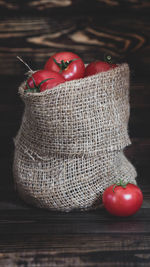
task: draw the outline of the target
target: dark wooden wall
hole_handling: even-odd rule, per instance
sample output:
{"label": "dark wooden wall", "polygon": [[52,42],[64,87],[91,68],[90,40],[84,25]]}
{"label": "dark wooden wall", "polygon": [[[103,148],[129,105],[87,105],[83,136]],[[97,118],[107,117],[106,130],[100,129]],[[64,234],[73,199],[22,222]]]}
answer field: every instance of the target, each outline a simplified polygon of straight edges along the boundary
{"label": "dark wooden wall", "polygon": [[0,84],[1,88],[0,107],[0,162],[0,172],[1,176],[0,183],[0,197],[2,201],[15,198],[13,191],[13,180],[11,168],[13,153],[13,138],[18,130],[22,114],[23,107],[17,93],[18,86],[24,78],[25,68],[16,58],[17,55],[22,56],[30,65],[34,69],[42,68],[44,63],[50,55],[57,51],[68,50],[73,51],[81,56],[85,62],[90,62],[97,59],[103,60],[105,54],[111,54],[116,62],[129,62],[131,71],[131,89],[130,93],[131,111],[129,130],[133,145],[126,150],[127,155],[137,168],[138,174],[138,182],[145,194],[150,191],[150,184],[149,180],[150,170],[150,126],[149,128],[150,106],[149,70],[150,64],[150,45],[149,41],[150,27],[149,18],[150,12],[150,0],[144,0],[55,0],[51,1],[47,0],[6,0],[0,0]]}

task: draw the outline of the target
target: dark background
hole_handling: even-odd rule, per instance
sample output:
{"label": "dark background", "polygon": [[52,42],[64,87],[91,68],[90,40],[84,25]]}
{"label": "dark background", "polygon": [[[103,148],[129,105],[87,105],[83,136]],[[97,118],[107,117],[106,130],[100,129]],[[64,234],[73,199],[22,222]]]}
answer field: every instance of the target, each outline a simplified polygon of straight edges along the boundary
{"label": "dark background", "polygon": [[0,2],[0,83],[1,90],[0,105],[0,152],[1,162],[0,171],[1,175],[0,184],[0,197],[9,198],[13,195],[13,181],[11,167],[13,152],[13,139],[19,127],[22,114],[23,106],[17,94],[18,86],[25,78],[24,74],[27,70],[25,66],[16,59],[17,55],[21,56],[33,69],[41,69],[49,56],[56,52],[66,50],[72,51],[80,55],[86,63],[99,59],[103,60],[106,54],[110,54],[116,62],[128,62],[131,70],[131,84],[130,93],[131,113],[129,125],[129,132],[132,139],[133,145],[127,149],[127,154],[137,169],[138,173],[138,182],[144,191],[148,191],[150,188],[149,176],[150,172],[150,126],[150,90],[149,86],[150,68],[150,46],[149,42],[150,26],[149,20],[150,12],[150,1],[142,0],[127,0],[123,1],[113,0],[78,0],[32,1],[4,0]]}
{"label": "dark background", "polygon": [[[33,69],[41,69],[46,61],[53,53],[65,50],[73,51],[81,56],[86,63],[99,59],[103,60],[105,54],[111,54],[115,62],[129,62],[131,73],[130,99],[131,107],[131,113],[129,125],[129,132],[133,145],[126,149],[126,154],[136,167],[138,174],[137,182],[142,189],[145,197],[149,197],[150,187],[150,87],[150,44],[149,40],[150,36],[150,0],[55,0],[51,1],[45,0],[0,0],[0,97],[0,172],[1,176],[0,181],[0,198],[1,204],[0,209],[11,213],[11,208],[16,209],[23,209],[24,205],[18,198],[13,188],[12,164],[13,154],[13,138],[18,131],[23,110],[23,106],[17,92],[19,84],[25,79],[24,74],[27,70],[24,65],[16,59],[17,55],[21,56]],[[14,216],[15,221],[18,215]]]}

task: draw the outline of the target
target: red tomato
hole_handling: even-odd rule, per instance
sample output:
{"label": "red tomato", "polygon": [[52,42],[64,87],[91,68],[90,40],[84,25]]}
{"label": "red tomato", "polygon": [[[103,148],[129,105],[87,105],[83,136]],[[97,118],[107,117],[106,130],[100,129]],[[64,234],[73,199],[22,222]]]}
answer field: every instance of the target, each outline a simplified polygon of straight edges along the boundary
{"label": "red tomato", "polygon": [[59,52],[61,53],[57,53],[50,57],[48,61],[46,63],[44,69],[49,70],[55,71],[61,73],[62,75],[67,81],[76,79],[83,78],[84,76],[85,71],[85,67],[83,62],[81,58],[77,55],[71,52]]}
{"label": "red tomato", "polygon": [[111,64],[106,62],[100,61],[95,61],[97,62],[93,62],[88,65],[85,70],[85,76],[90,76],[100,72],[104,72],[116,67],[118,66],[115,64]]}
{"label": "red tomato", "polygon": [[27,92],[41,92],[45,90],[50,89],[60,84],[61,83],[65,82],[65,80],[59,73],[52,71],[40,70],[36,72],[27,80],[26,87],[25,89],[29,91]]}
{"label": "red tomato", "polygon": [[114,215],[119,216],[129,216],[137,212],[140,208],[142,204],[143,200],[143,195],[139,187],[135,185],[130,183],[124,184],[123,183],[121,180],[120,183],[112,185],[107,188],[106,189],[103,194],[103,202],[104,206],[108,212]]}

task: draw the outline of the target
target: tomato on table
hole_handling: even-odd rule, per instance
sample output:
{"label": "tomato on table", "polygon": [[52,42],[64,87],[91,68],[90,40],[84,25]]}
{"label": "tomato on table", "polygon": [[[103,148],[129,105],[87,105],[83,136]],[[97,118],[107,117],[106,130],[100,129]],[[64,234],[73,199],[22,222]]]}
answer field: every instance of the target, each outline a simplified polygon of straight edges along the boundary
{"label": "tomato on table", "polygon": [[142,192],[139,187],[134,184],[130,183],[123,183],[120,179],[120,182],[112,185],[107,188],[106,189],[103,194],[103,202],[104,206],[108,212],[114,215],[119,216],[129,216],[136,213],[140,208],[142,204],[143,200],[143,196]]}
{"label": "tomato on table", "polygon": [[85,71],[85,67],[83,62],[81,58],[77,55],[71,52],[60,52],[51,56],[46,63],[44,69],[46,70],[50,70],[55,71],[59,73],[64,77],[66,81],[68,81],[76,79],[83,78],[84,76]]}
{"label": "tomato on table", "polygon": [[52,71],[40,70],[32,74],[32,76],[28,79],[26,83],[26,88],[24,89],[28,92],[40,92],[44,91],[48,89],[50,89],[60,84],[61,83],[65,82],[65,79],[59,73]]}

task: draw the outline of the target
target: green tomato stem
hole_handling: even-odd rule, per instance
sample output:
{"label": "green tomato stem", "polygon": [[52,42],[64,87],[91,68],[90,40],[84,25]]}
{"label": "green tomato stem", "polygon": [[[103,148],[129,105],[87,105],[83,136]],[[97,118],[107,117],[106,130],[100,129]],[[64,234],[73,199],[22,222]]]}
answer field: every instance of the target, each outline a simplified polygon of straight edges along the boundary
{"label": "green tomato stem", "polygon": [[49,78],[42,81],[37,85],[36,84],[34,78],[31,76],[34,86],[34,88],[30,87],[27,81],[26,84],[26,85],[28,89],[24,91],[27,92],[40,92],[41,85],[45,82],[49,80],[53,79],[55,78]]}
{"label": "green tomato stem", "polygon": [[61,63],[58,63],[56,59],[54,57],[53,60],[58,67],[59,67],[61,72],[66,69],[69,65],[71,63],[76,60],[79,60],[77,59],[73,59],[69,61],[67,61],[61,60]]}
{"label": "green tomato stem", "polygon": [[123,188],[127,188],[126,187],[128,183],[129,182],[125,183],[120,179],[119,183],[117,183],[114,185],[112,190],[114,191],[112,192],[116,192],[113,190],[118,186],[122,186]]}

